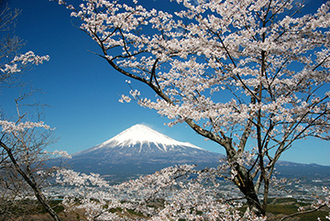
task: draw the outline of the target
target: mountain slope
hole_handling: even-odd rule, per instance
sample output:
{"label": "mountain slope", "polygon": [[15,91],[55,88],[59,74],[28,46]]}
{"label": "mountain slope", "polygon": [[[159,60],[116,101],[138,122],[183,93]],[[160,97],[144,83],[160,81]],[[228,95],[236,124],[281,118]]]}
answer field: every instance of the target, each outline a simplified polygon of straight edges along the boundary
{"label": "mountain slope", "polygon": [[196,146],[190,143],[177,141],[154,130],[144,125],[137,124],[129,128],[112,138],[100,144],[88,149],[73,154],[70,163],[75,170],[82,172],[94,172],[104,174],[114,174],[122,176],[131,176],[137,174],[144,174],[154,172],[168,166],[172,166],[178,164],[196,164],[200,167],[212,166],[216,166],[219,161],[221,154],[210,152]]}
{"label": "mountain slope", "polygon": [[124,131],[112,138],[96,146],[86,150],[73,154],[73,157],[89,157],[87,158],[94,157],[106,158],[112,156],[107,160],[113,161],[117,160],[115,158],[128,159],[132,158],[136,159],[139,158],[143,155],[144,156],[143,160],[149,160],[144,157],[148,154],[148,157],[158,157],[169,156],[175,154],[179,157],[181,155],[195,155],[199,153],[204,153],[209,154],[211,153],[188,142],[181,142],[177,141],[154,130],[144,125],[138,124]]}
{"label": "mountain slope", "polygon": [[188,142],[180,142],[175,140],[156,131],[144,125],[137,124],[122,132],[116,136],[105,142],[95,147],[90,149],[91,150],[102,148],[107,148],[121,146],[121,147],[128,146],[133,146],[138,144],[142,145],[143,143],[148,145],[152,143],[159,149],[166,152],[167,150],[167,146],[185,146],[202,150],[202,149]]}
{"label": "mountain slope", "polygon": [[[120,133],[114,137],[100,144],[86,150],[73,154],[68,163],[71,165],[74,170],[87,173],[93,172],[102,174],[104,176],[111,177],[112,182],[120,182],[127,179],[134,178],[142,174],[152,173],[163,168],[179,164],[197,164],[200,169],[207,167],[217,167],[219,160],[223,155],[207,151],[187,142],[183,142],[177,141],[154,130],[144,125],[135,125],[130,128]],[[307,176],[311,179],[313,178],[326,177],[330,176],[330,166],[313,165],[279,161],[276,167],[281,176],[295,178],[302,178]]]}

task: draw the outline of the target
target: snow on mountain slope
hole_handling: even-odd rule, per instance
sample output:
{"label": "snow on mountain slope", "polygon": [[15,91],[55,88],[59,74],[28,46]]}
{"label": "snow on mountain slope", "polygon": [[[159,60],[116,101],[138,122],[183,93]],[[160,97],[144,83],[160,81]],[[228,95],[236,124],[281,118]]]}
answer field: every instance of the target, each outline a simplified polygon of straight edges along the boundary
{"label": "snow on mountain slope", "polygon": [[114,165],[127,165],[131,164],[138,165],[150,165],[144,168],[155,167],[154,165],[159,165],[167,166],[185,163],[194,164],[209,163],[217,163],[221,154],[211,152],[198,147],[190,143],[177,141],[154,130],[144,125],[137,124],[125,130],[114,137],[94,147],[72,154],[72,158],[71,162],[76,165],[83,165],[92,168],[98,167],[102,168],[110,168]]}
{"label": "snow on mountain slope", "polygon": [[177,141],[154,130],[144,125],[139,124],[125,130],[114,137],[100,144],[88,149],[72,154],[72,158],[67,163],[76,171],[87,173],[91,172],[106,175],[120,179],[128,179],[128,177],[134,177],[140,174],[148,174],[169,166],[173,166],[179,164],[194,164],[198,165],[200,169],[207,167],[214,167],[218,165],[219,159],[223,155],[211,152],[198,147],[190,143]]}
{"label": "snow on mountain slope", "polygon": [[202,149],[188,142],[183,142],[177,141],[150,128],[146,126],[141,124],[137,124],[125,130],[119,134],[114,137],[91,149],[92,150],[96,150],[100,148],[105,148],[122,147],[126,146],[130,147],[138,144],[142,146],[145,144],[149,146],[152,144],[156,146],[159,149],[166,152],[168,147],[179,146],[190,147],[196,149],[202,150]]}

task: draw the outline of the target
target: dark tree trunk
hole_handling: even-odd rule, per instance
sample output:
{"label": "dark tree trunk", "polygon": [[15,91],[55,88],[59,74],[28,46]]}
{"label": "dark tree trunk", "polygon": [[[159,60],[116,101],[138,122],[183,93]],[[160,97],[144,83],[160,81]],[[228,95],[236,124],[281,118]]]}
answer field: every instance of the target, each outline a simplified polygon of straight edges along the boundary
{"label": "dark tree trunk", "polygon": [[253,213],[257,216],[264,216],[265,212],[262,207],[259,200],[255,190],[255,186],[253,181],[248,170],[244,167],[237,164],[233,166],[235,166],[235,170],[237,171],[237,175],[234,179],[235,184],[237,185],[240,190],[244,195],[247,201],[247,203],[251,213]]}
{"label": "dark tree trunk", "polygon": [[55,221],[61,221],[61,220],[54,210],[51,207],[48,203],[45,197],[38,186],[36,182],[33,180],[21,169],[13,155],[11,150],[7,145],[0,141],[0,146],[4,148],[4,149],[7,153],[16,170],[24,179],[33,190],[35,195],[40,203],[44,208],[51,216]]}

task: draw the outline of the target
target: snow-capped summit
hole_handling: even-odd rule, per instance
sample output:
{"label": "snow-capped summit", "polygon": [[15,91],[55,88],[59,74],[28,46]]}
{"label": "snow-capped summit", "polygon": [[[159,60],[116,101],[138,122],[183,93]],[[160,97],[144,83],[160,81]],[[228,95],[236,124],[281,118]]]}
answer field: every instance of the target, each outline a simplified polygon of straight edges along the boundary
{"label": "snow-capped summit", "polygon": [[202,166],[215,166],[218,162],[221,154],[211,152],[198,147],[188,142],[181,142],[173,139],[150,128],[144,125],[138,124],[127,129],[110,139],[89,149],[72,154],[72,158],[69,162],[75,170],[82,172],[95,172],[103,174],[116,174],[115,177],[127,177],[132,175],[152,173],[165,167],[172,166],[178,164],[196,164]]}
{"label": "snow-capped summit", "polygon": [[196,146],[188,142],[181,142],[173,139],[152,129],[147,126],[141,124],[137,124],[127,129],[110,139],[100,144],[88,149],[72,155],[73,157],[94,158],[98,158],[107,159],[113,162],[120,162],[133,160],[153,161],[161,159],[164,161],[175,161],[180,158],[192,159],[197,157],[198,161],[208,161],[201,156],[210,155],[214,154]]}
{"label": "snow-capped summit", "polygon": [[93,148],[94,150],[105,147],[109,148],[114,147],[122,147],[126,146],[130,147],[135,145],[139,145],[141,146],[145,144],[150,147],[150,144],[154,144],[158,148],[163,151],[167,151],[167,147],[179,146],[192,147],[190,148],[202,149],[188,142],[183,142],[177,141],[152,129],[149,127],[141,124],[137,124],[125,130],[119,134],[112,138]]}

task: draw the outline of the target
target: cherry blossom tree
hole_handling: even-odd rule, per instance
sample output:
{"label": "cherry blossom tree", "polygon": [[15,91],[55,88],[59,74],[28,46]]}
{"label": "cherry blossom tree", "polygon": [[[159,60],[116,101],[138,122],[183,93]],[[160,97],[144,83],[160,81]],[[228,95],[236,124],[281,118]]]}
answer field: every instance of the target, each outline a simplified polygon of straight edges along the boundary
{"label": "cherry blossom tree", "polygon": [[88,0],[75,7],[60,0],[57,2],[72,10],[71,16],[81,19],[80,28],[96,42],[100,48],[99,56],[105,60],[117,72],[146,85],[154,91],[156,98],[144,98],[140,91],[132,89],[129,95],[123,95],[120,102],[128,102],[134,98],[140,106],[156,110],[161,115],[171,120],[169,127],[178,123],[185,123],[198,134],[216,143],[225,150],[227,159],[221,169],[227,169],[232,180],[244,196],[251,212],[259,216],[264,215],[267,209],[267,200],[273,172],[276,164],[283,152],[289,149],[295,141],[310,137],[329,140],[329,120],[329,79],[330,56],[329,49],[330,2],[323,3],[314,14],[300,14],[305,5],[293,0],[199,0],[192,2],[188,0],[175,0],[183,10],[171,13],[155,9],[148,10],[136,1],[126,4],[121,1]]}
{"label": "cherry blossom tree", "polygon": [[23,48],[25,44],[23,40],[19,37],[14,34],[16,23],[16,21],[22,11],[18,9],[12,9],[2,0],[0,0],[0,38],[0,85],[1,89],[5,87],[20,86],[19,77],[29,66],[41,64],[44,61],[50,58],[47,56],[37,56],[31,51],[24,54],[18,52]]}
{"label": "cherry blossom tree", "polygon": [[[11,212],[10,208],[13,208],[19,205],[18,201],[34,196],[50,215],[54,216],[54,220],[60,220],[55,212],[50,206],[47,199],[42,190],[43,186],[47,186],[46,176],[40,176],[40,173],[45,174],[52,173],[57,168],[47,168],[44,164],[46,159],[48,159],[48,153],[44,153],[44,148],[48,145],[51,140],[51,131],[49,131],[49,127],[42,122],[35,123],[28,121],[23,122],[22,118],[15,122],[10,122],[3,120],[0,121],[0,126],[2,127],[0,143],[0,170],[1,176],[0,180],[1,198],[2,202],[8,206],[9,210],[0,211],[0,217],[15,218],[13,217],[22,215]],[[43,131],[37,128],[43,128],[47,130]]]}
{"label": "cherry blossom tree", "polygon": [[258,217],[247,214],[243,218],[239,209],[243,204],[224,199],[216,181],[216,174],[211,170],[207,173],[202,173],[194,169],[195,165],[181,165],[172,167],[165,168],[153,174],[148,175],[116,185],[111,186],[97,174],[82,174],[69,170],[64,169],[57,171],[56,178],[57,182],[67,187],[72,186],[73,188],[66,191],[70,193],[64,197],[63,203],[66,207],[67,211],[74,210],[78,212],[83,211],[85,217],[89,220],[178,220],[247,220],[264,221],[267,217]]}
{"label": "cherry blossom tree", "polygon": [[[17,121],[8,121],[1,116],[0,123],[0,169],[1,177],[0,181],[1,197],[2,201],[10,207],[8,204],[15,202],[19,199],[24,199],[32,195],[37,198],[39,202],[51,216],[55,220],[61,220],[49,204],[47,199],[42,190],[45,184],[45,180],[47,176],[57,170],[57,167],[47,168],[44,164],[49,157],[54,154],[63,156],[61,151],[50,152],[44,151],[51,141],[51,128],[42,121],[34,122],[27,120],[30,117],[28,112],[21,114],[19,102],[26,97],[25,96],[15,99],[17,108]],[[39,64],[48,59],[48,56],[37,56],[31,51],[15,57],[10,63],[3,65],[4,68],[0,68],[0,71],[7,76],[4,80],[6,80],[15,74],[22,71],[21,66],[25,68],[28,63]],[[12,215],[7,211],[1,211],[0,215],[8,218]]]}
{"label": "cherry blossom tree", "polygon": [[[10,209],[17,207],[21,200],[32,196],[36,197],[39,202],[52,217],[56,220],[60,220],[58,216],[50,206],[47,199],[42,190],[45,182],[46,175],[53,172],[57,168],[46,168],[44,162],[53,153],[44,152],[44,148],[48,145],[51,140],[51,128],[42,121],[32,122],[31,113],[21,113],[21,106],[20,102],[30,94],[24,94],[15,99],[17,112],[17,117],[5,118],[6,110],[2,110],[0,114],[0,184],[1,199],[0,219],[11,219],[15,217],[15,211]],[[3,6],[0,0],[1,5],[0,20],[0,30],[1,34],[0,47],[0,85],[2,94],[6,94],[6,88],[14,86],[24,86],[24,82],[19,82],[19,76],[32,65],[38,65],[49,60],[49,56],[39,56],[30,51],[20,54],[19,52],[24,45],[22,41],[19,37],[13,35],[13,30],[16,18],[20,13],[20,9],[12,10],[7,6]],[[55,154],[62,154],[58,150]]]}
{"label": "cherry blossom tree", "polygon": [[[194,169],[196,165],[180,165],[178,166],[168,167],[149,175],[142,176],[137,179],[128,181],[117,185],[110,185],[98,174],[87,174],[65,169],[57,170],[54,175],[58,184],[63,185],[63,189],[59,190],[60,194],[64,192],[69,193],[64,196],[63,204],[68,212],[73,210],[89,220],[99,221],[102,220],[160,220],[213,220],[236,221],[247,220],[262,221],[267,220],[266,216],[258,217],[255,215],[242,212],[242,198],[229,196],[223,192],[221,184],[219,184],[219,176],[218,171],[214,168],[207,168],[202,171]],[[330,208],[330,190],[326,187],[322,187],[323,194],[309,206],[300,207],[297,212],[292,214],[280,217],[282,221],[292,217],[317,211],[326,208]],[[326,216],[326,220],[330,220],[330,216]]]}
{"label": "cherry blossom tree", "polygon": [[[36,197],[39,202],[52,217],[55,220],[61,220],[49,204],[47,199],[42,190],[47,184],[46,180],[47,176],[57,170],[57,167],[46,167],[45,162],[52,154],[63,155],[62,152],[57,151],[53,153],[45,152],[44,149],[52,142],[51,135],[51,128],[42,121],[34,122],[27,120],[29,113],[20,114],[18,100],[16,98],[17,106],[17,121],[10,121],[3,119],[0,120],[0,172],[1,176],[0,180],[1,200],[9,209],[2,211],[0,207],[0,217],[10,218],[16,216],[9,210],[17,205],[17,201],[33,196]],[[7,71],[20,71],[12,64],[5,67],[13,67]],[[31,53],[30,52],[19,57],[26,59],[30,59]]]}

